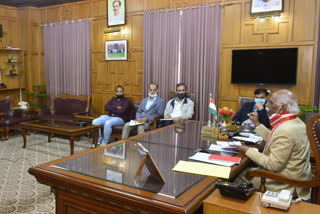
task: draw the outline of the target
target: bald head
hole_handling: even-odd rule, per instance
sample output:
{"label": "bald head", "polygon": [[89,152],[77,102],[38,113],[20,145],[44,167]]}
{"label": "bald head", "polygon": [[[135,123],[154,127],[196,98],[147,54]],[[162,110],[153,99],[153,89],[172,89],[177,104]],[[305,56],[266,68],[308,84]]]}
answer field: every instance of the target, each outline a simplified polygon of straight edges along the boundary
{"label": "bald head", "polygon": [[288,112],[295,115],[299,114],[300,110],[298,104],[297,98],[296,98],[295,94],[288,90],[285,89],[281,90],[280,90],[274,93],[270,99],[272,104],[277,105],[272,107],[277,107],[278,113]]}

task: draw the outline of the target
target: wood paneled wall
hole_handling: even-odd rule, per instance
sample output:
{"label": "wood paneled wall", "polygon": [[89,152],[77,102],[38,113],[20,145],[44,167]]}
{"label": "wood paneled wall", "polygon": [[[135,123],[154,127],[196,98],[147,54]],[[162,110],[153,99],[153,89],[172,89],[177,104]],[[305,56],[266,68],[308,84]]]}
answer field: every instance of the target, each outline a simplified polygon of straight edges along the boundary
{"label": "wood paneled wall", "polygon": [[[319,20],[319,0],[310,0],[306,1],[300,0],[284,0],[284,11],[279,18],[271,18],[263,21],[250,18],[250,0],[242,0],[240,1],[224,1],[227,3],[223,8],[222,41],[220,77],[219,105],[238,109],[238,100],[239,96],[252,97],[255,89],[260,87],[264,87],[274,92],[280,89],[288,89],[296,93],[300,105],[312,105],[313,96],[314,76],[317,42],[317,35]],[[232,49],[280,48],[297,47],[299,54],[298,59],[297,82],[296,86],[259,86],[231,84]]]}
{"label": "wood paneled wall", "polygon": [[[104,31],[112,28],[107,28],[107,0],[88,0],[43,8],[36,8],[28,7],[19,9],[0,6],[0,21],[8,31],[8,38],[14,46],[21,47],[25,53],[26,88],[30,90],[33,84],[45,84],[46,80],[44,64],[43,35],[43,30],[40,24],[87,17],[96,18],[91,23],[91,55],[92,63],[91,70],[92,84],[93,112],[102,113],[104,104],[114,95],[114,87],[119,84],[124,85],[126,95],[134,102],[139,102],[142,96],[143,50],[143,10],[179,7],[185,5],[193,5],[208,2],[217,2],[214,0],[127,0],[126,25],[114,28],[120,28],[122,32],[105,34]],[[298,94],[299,104],[311,105],[313,93],[313,78],[315,67],[315,59],[317,44],[317,38],[319,14],[319,0],[284,0],[285,9],[278,20],[272,18],[262,22],[251,18],[249,14],[250,6],[250,0],[225,0],[223,8],[221,59],[220,78],[219,105],[238,109],[238,96],[253,96],[254,89],[260,86],[231,84],[231,55],[233,49],[243,49],[293,47],[299,47],[298,74],[297,85],[292,87],[268,86],[273,92],[281,88],[288,88]],[[128,39],[128,61],[104,61],[104,40],[119,40]],[[4,41],[0,39],[0,47],[5,45]],[[125,28],[128,33],[122,33]]]}
{"label": "wood paneled wall", "polygon": [[[0,22],[3,26],[3,37],[0,38],[0,48],[4,48],[7,44],[8,45],[16,48],[21,46],[21,41],[19,37],[20,31],[20,25],[19,20],[18,11],[15,7],[0,6]],[[16,106],[19,101],[19,89],[9,89],[11,90],[4,89],[0,89],[0,99],[9,95],[12,99],[12,107]],[[12,77],[6,78],[5,76],[8,72],[8,70],[2,72],[2,79],[5,84],[11,86],[15,88],[24,87],[24,80],[21,81],[21,85],[16,85],[20,83],[20,78],[25,78],[23,77],[16,76],[18,77]],[[0,57],[1,63],[2,66],[8,59],[8,52],[1,52],[2,57]],[[7,65],[5,67],[12,67]]]}

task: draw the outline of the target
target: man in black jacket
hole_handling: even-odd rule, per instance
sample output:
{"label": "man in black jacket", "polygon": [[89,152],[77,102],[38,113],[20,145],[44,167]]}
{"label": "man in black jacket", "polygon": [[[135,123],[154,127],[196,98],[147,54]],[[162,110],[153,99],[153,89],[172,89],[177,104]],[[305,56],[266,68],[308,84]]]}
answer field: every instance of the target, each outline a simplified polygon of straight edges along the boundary
{"label": "man in black jacket", "polygon": [[254,125],[250,120],[248,116],[248,113],[255,112],[259,115],[259,122],[263,124],[264,126],[269,128],[270,126],[269,118],[268,116],[265,108],[266,98],[269,94],[267,90],[263,88],[260,88],[255,90],[254,94],[255,98],[255,102],[248,102],[244,103],[243,107],[240,109],[234,117],[233,120],[234,121],[241,124],[241,125],[245,122],[249,122],[249,123]]}

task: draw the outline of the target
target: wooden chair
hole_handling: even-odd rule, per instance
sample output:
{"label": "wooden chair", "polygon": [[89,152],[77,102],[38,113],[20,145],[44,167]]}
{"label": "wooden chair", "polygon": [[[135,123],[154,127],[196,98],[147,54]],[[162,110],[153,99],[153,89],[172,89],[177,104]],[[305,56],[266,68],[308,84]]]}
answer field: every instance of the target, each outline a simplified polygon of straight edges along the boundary
{"label": "wooden chair", "polygon": [[313,152],[314,158],[313,173],[313,180],[298,180],[286,177],[282,175],[268,171],[264,170],[256,170],[247,172],[246,178],[250,180],[254,177],[261,177],[261,185],[259,191],[264,193],[266,189],[265,186],[265,180],[266,178],[270,179],[296,187],[308,188],[312,188],[311,195],[311,202],[316,204],[320,204],[320,190],[319,192],[320,184],[320,114],[314,116],[308,121],[307,126],[307,135],[310,143],[312,154]]}

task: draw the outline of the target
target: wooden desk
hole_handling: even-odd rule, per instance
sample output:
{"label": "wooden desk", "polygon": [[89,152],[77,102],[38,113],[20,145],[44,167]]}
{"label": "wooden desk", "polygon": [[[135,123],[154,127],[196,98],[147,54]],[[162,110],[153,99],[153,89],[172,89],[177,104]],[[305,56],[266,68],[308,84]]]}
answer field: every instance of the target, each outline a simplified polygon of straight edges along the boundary
{"label": "wooden desk", "polygon": [[[209,147],[211,143],[201,138],[201,129],[204,123],[193,121],[186,121],[182,132],[175,129],[175,125],[162,128],[115,143],[43,164],[29,169],[29,173],[35,176],[39,183],[51,186],[56,196],[56,213],[62,214],[67,213],[104,213],[172,213],[193,213],[202,206],[202,202],[214,189],[217,178],[175,172],[171,171],[179,160],[187,160],[194,153],[194,148]],[[138,184],[135,177],[141,158],[135,146],[138,140],[150,153],[166,181],[165,185],[157,182],[150,176],[148,171],[144,167]],[[233,167],[231,173],[233,177],[248,162],[247,158],[243,158],[240,164]],[[152,137],[147,140],[147,136]]]}
{"label": "wooden desk", "polygon": [[311,214],[316,213],[320,213],[320,206],[313,204],[304,202],[296,203],[292,203],[288,211],[278,209],[270,208],[265,208],[261,206],[261,204],[258,193],[255,193],[248,201],[244,201],[228,197],[222,196],[219,190],[215,190],[204,202],[204,214],[213,214],[217,213],[230,214],[285,214],[283,213],[292,214],[299,214],[306,213]]}

